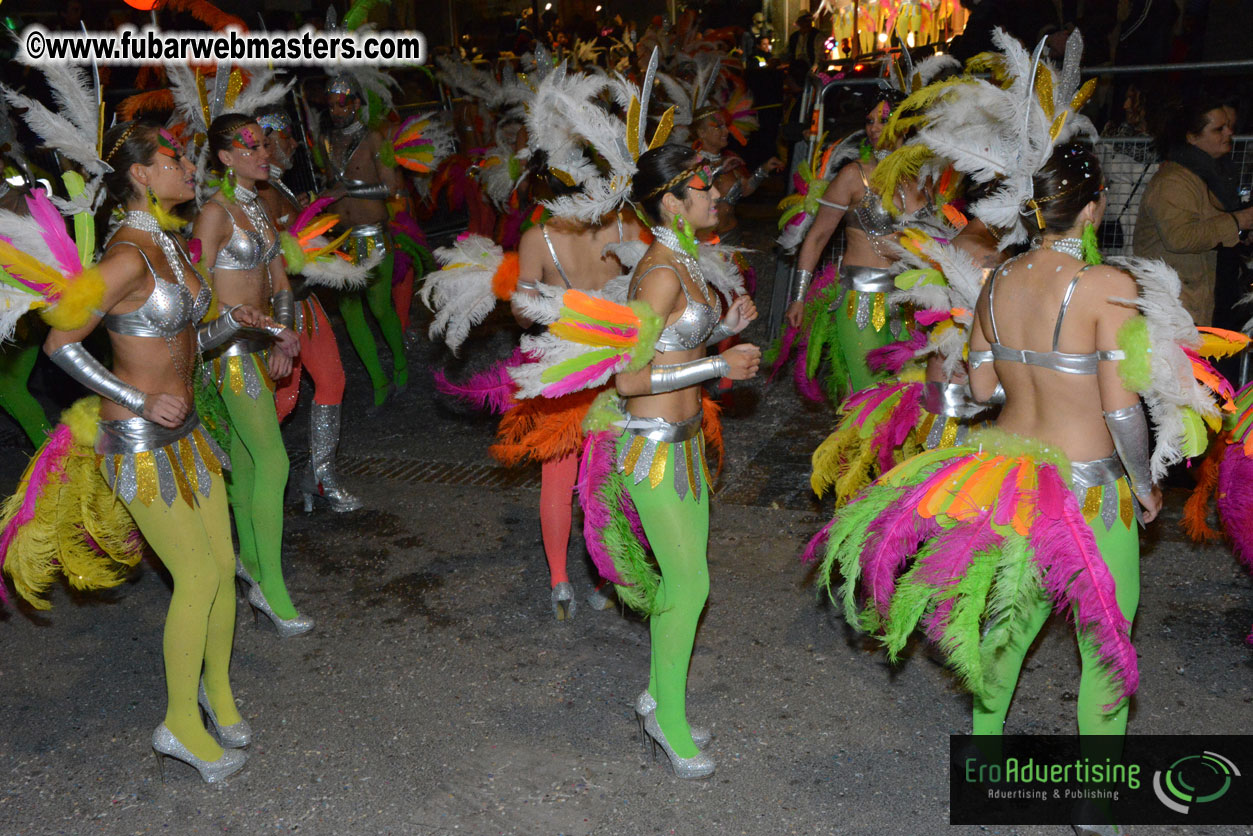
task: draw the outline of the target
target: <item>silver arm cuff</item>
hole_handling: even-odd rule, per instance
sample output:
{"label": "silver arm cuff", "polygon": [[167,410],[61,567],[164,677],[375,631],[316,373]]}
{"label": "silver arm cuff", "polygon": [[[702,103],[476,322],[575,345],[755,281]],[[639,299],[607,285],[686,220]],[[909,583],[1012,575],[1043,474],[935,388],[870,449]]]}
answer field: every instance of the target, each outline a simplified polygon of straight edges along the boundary
{"label": "silver arm cuff", "polygon": [[741,182],[738,180],[728,189],[727,193],[720,198],[719,202],[734,206],[743,198],[744,188]]}
{"label": "silver arm cuff", "polygon": [[998,382],[993,392],[988,399],[981,402],[990,405],[1003,405],[1006,401],[1006,394],[1002,384]]}
{"label": "silver arm cuff", "polygon": [[391,191],[384,183],[377,183],[368,185],[352,185],[346,186],[346,195],[353,198],[364,199],[386,200],[392,195]]}
{"label": "silver arm cuff", "polygon": [[1150,464],[1152,449],[1149,431],[1142,404],[1138,402],[1131,406],[1111,412],[1104,412],[1105,421],[1113,440],[1116,451],[1128,475],[1133,491],[1139,496],[1148,496],[1153,487]]}
{"label": "silver arm cuff", "polygon": [[968,352],[968,368],[972,370],[979,368],[982,364],[993,361],[993,356],[992,352],[989,348],[988,350],[975,351],[973,350]]}
{"label": "silver arm cuff", "polygon": [[147,395],[135,387],[125,383],[117,377],[88,352],[80,342],[65,345],[50,354],[50,360],[87,389],[128,409],[137,415],[142,417]]}
{"label": "silver arm cuff", "polygon": [[697,385],[709,380],[727,376],[730,372],[729,362],[721,356],[711,356],[684,363],[651,367],[650,378],[650,393],[657,394],[674,391]]}
{"label": "silver arm cuff", "polygon": [[205,352],[213,349],[227,342],[240,331],[241,326],[234,318],[232,313],[235,308],[231,307],[216,318],[206,323],[199,325],[196,332],[198,348],[200,352]]}
{"label": "silver arm cuff", "polygon": [[294,300],[294,293],[290,290],[282,290],[275,293],[271,300],[274,321],[288,328],[293,327],[295,319]]}
{"label": "silver arm cuff", "polygon": [[813,271],[797,269],[793,275],[791,299],[792,302],[803,302],[813,277]]}
{"label": "silver arm cuff", "polygon": [[725,325],[725,322],[720,322],[715,327],[708,338],[705,343],[707,347],[716,345],[726,339],[733,336],[737,333],[733,331]]}

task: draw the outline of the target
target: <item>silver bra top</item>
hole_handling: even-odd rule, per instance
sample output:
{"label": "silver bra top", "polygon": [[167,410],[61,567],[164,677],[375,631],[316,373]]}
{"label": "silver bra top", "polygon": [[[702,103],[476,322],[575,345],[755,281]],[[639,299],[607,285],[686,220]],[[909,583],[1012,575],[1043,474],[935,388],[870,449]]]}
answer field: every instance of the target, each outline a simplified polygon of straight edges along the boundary
{"label": "silver bra top", "polygon": [[[689,350],[704,346],[721,319],[721,302],[717,294],[712,292],[703,279],[695,275],[706,294],[712,297],[712,304],[706,299],[695,299],[689,291],[686,283],[679,281],[686,299],[686,305],[680,317],[661,331],[655,345],[655,350],[663,352]],[[658,265],[647,270],[632,282],[632,294],[640,281],[650,272],[666,265]]]}
{"label": "silver bra top", "polygon": [[[263,265],[268,265],[279,253],[281,249],[277,232],[264,209],[254,196],[250,200],[239,194],[245,190],[236,186],[237,203],[254,226],[254,230],[245,230],[235,223],[234,216],[227,210],[232,222],[232,234],[226,244],[218,251],[215,268],[239,270],[251,270]],[[265,236],[258,230],[269,229],[270,245],[266,245]]]}
{"label": "silver bra top", "polygon": [[859,165],[858,169],[864,184],[865,190],[863,197],[853,209],[847,222],[851,228],[860,229],[873,238],[891,234],[897,230],[897,220],[883,207],[881,197],[872,188],[864,172]]}
{"label": "silver bra top", "polygon": [[213,293],[203,281],[199,292],[194,298],[182,279],[182,272],[176,264],[171,265],[179,281],[171,282],[161,279],[153,268],[147,256],[139,246],[130,241],[117,241],[114,245],[129,245],[138,250],[154,279],[154,287],[150,295],[140,307],[134,311],[122,314],[107,314],[102,319],[105,328],[110,332],[130,336],[168,338],[176,335],[189,325],[200,322],[208,311]]}
{"label": "silver bra top", "polygon": [[1000,343],[994,314],[995,280],[1009,262],[1005,263],[988,278],[989,306],[989,320],[992,332],[991,355],[994,360],[1021,363],[1067,374],[1084,375],[1095,375],[1100,361],[1116,361],[1124,359],[1125,355],[1122,350],[1108,350],[1079,354],[1058,351],[1058,342],[1063,321],[1080,278],[1092,265],[1086,265],[1078,271],[1068,286],[1058,313],[1053,334],[1051,350],[1046,352],[1008,348]]}

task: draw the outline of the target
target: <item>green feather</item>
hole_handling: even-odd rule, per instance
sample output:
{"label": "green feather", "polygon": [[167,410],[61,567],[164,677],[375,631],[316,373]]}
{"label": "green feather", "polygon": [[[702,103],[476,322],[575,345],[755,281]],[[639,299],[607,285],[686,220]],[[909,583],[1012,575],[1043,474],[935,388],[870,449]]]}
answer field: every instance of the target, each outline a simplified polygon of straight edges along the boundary
{"label": "green feather", "polygon": [[[1000,530],[1004,538],[996,568],[996,573],[988,600],[981,644],[981,666],[986,675],[993,668],[1001,653],[1027,626],[1031,617],[1041,605],[1051,608],[1051,604],[1046,598],[1027,539],[1010,530]],[[978,694],[993,683],[982,683],[972,689]]]}
{"label": "green feather", "polygon": [[[833,603],[842,603],[846,618],[850,624],[856,624],[856,591],[861,572],[860,559],[863,553],[870,523],[884,512],[887,507],[901,496],[902,490],[875,483],[865,490],[858,501],[848,504],[838,511],[828,537],[826,552],[818,567],[817,576],[818,588],[826,590]],[[839,589],[840,601],[836,601],[835,592],[831,586],[833,573],[837,562],[843,579]]]}
{"label": "green feather", "polygon": [[665,322],[647,303],[635,299],[627,303],[640,320],[636,344],[631,353],[631,359],[624,371],[635,372],[641,370],[651,362],[655,353],[655,344]]}
{"label": "green feather", "polygon": [[547,368],[542,371],[540,377],[541,382],[548,383],[562,380],[569,376],[582,371],[619,353],[617,349],[610,348],[608,349],[594,349],[570,358]]}
{"label": "green feather", "polygon": [[383,165],[389,168],[395,168],[397,164],[394,145],[389,141],[384,141],[381,146],[378,153],[377,158]]}
{"label": "green feather", "polygon": [[890,660],[895,661],[923,616],[936,605],[936,589],[917,580],[916,576],[922,568],[916,561],[932,551],[926,548],[915,559],[915,565],[900,578],[892,598],[886,620],[882,627],[883,638]]}
{"label": "green feather", "polygon": [[288,232],[284,231],[279,234],[282,253],[286,261],[287,272],[294,274],[302,273],[306,265],[306,257],[297,239]]}
{"label": "green feather", "polygon": [[1152,387],[1151,364],[1151,342],[1146,318],[1142,315],[1136,315],[1124,323],[1119,329],[1116,336],[1116,343],[1126,356],[1118,364],[1118,372],[1125,388],[1136,393],[1148,391]]}
{"label": "green feather", "polygon": [[230,449],[231,430],[226,406],[219,390],[207,380],[199,364],[193,378],[195,408],[203,424],[213,439],[224,451]]}
{"label": "green feather", "polygon": [[583,420],[583,429],[587,432],[607,431],[614,427],[617,422],[622,420],[625,416],[622,409],[622,401],[616,390],[611,388],[600,393],[593,402]]}
{"label": "green feather", "polygon": [[981,690],[984,680],[980,643],[983,615],[1000,557],[1000,550],[994,547],[976,553],[962,578],[942,600],[950,597],[956,600],[940,644],[949,661],[969,690],[976,691]]}
{"label": "green feather", "polygon": [[1208,444],[1208,434],[1205,422],[1196,411],[1189,407],[1182,407],[1179,412],[1184,425],[1183,455],[1189,458],[1201,455],[1205,452]]}

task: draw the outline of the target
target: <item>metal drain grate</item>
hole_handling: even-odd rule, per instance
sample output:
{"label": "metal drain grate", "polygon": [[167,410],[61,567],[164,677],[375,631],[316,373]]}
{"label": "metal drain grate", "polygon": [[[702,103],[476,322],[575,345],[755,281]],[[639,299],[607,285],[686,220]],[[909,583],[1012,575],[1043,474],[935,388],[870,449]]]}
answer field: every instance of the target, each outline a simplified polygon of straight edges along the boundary
{"label": "metal drain grate", "polygon": [[413,484],[428,483],[501,489],[535,486],[539,484],[539,469],[535,467],[521,468],[506,468],[489,465],[411,460],[398,460],[392,457],[364,456],[350,460],[342,459],[338,462],[340,472],[356,476],[385,479]]}

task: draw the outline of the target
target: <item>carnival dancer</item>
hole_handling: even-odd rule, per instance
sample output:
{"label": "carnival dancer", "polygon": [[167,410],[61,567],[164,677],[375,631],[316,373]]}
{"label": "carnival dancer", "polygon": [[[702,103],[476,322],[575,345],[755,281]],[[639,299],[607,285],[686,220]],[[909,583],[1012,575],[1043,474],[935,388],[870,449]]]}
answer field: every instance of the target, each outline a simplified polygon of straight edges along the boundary
{"label": "carnival dancer", "polygon": [[[310,470],[300,475],[300,489],[305,501],[305,511],[311,511],[315,498],[325,501],[334,512],[349,512],[361,507],[361,500],[343,487],[336,471],[336,454],[340,438],[342,404],[345,382],[342,360],[333,329],[311,281],[294,281],[294,329],[300,338],[300,354],[295,358],[292,374],[278,385],[274,395],[280,423],[295,408],[299,395],[300,372],[305,369],[313,379],[314,391],[309,421]],[[281,231],[286,230],[304,206],[282,180],[283,173],[290,169],[296,145],[289,115],[281,109],[258,114],[256,121],[264,135],[264,144],[269,156],[268,180],[258,182],[258,199]]]}
{"label": "carnival dancer", "polygon": [[260,127],[251,116],[228,112],[215,118],[208,128],[209,166],[219,174],[218,189],[202,207],[192,231],[202,246],[201,263],[222,305],[245,304],[274,311],[274,319],[286,329],[283,340],[272,349],[269,342],[244,336],[233,339],[216,351],[206,370],[225,403],[230,418],[232,471],[228,486],[239,539],[239,560],[254,584],[247,595],[251,605],[269,618],[282,637],[297,636],[314,628],[313,618],[299,615],[288,593],[282,570],[283,499],[289,466],[279,427],[274,397],[275,382],[291,375],[293,357],[298,354],[299,340],[293,330],[295,300],[283,265],[278,230],[257,197],[257,182],[269,178],[268,157]]}
{"label": "carnival dancer", "polygon": [[[974,208],[985,221],[1007,229],[1022,217],[1005,242],[1032,236],[1032,250],[1002,265],[989,279],[980,297],[970,343],[971,389],[976,400],[987,401],[1001,385],[1006,396],[995,430],[972,436],[967,446],[924,453],[891,470],[839,513],[811,544],[809,555],[828,538],[819,581],[830,590],[837,562],[844,579],[838,594],[850,621],[883,636],[893,657],[917,626],[940,645],[965,685],[974,692],[973,732],[1000,735],[1025,654],[1053,608],[1072,613],[1083,666],[1076,713],[1080,734],[1122,735],[1139,674],[1130,632],[1140,591],[1135,516],[1150,522],[1161,507],[1157,481],[1170,463],[1203,447],[1204,423],[1218,417],[1214,400],[1230,392],[1195,355],[1207,349],[1177,300],[1178,278],[1160,263],[1120,259],[1118,268],[1094,266],[1088,241],[1105,208],[1099,159],[1079,138],[1096,132],[1078,112],[1096,84],[1078,88],[1081,41],[1073,35],[1059,72],[998,31],[1000,85],[975,78],[953,87],[937,106],[953,119],[942,126],[950,140],[982,136],[982,144],[950,143],[955,166],[981,181],[1003,175],[1002,185]],[[1077,834],[1120,833],[1108,824],[1075,824]],[[1151,445],[1141,394],[1156,425],[1156,446]],[[1217,388],[1209,390],[1192,378],[1197,371]]]}
{"label": "carnival dancer", "polygon": [[[29,381],[37,360],[45,328],[37,317],[28,315],[19,320],[14,331],[15,342],[0,348],[0,405],[17,423],[35,448],[43,443],[51,426],[43,407],[29,391]],[[6,180],[0,179],[0,209],[20,214],[26,211],[25,199],[29,192],[28,188],[13,187]],[[0,97],[0,122],[8,125],[10,135],[12,130],[7,109]],[[0,143],[5,139],[0,132]]]}
{"label": "carnival dancer", "polygon": [[[141,557],[134,525],[170,572],[174,585],[163,641],[167,690],[166,717],[151,736],[154,751],[192,765],[206,782],[218,782],[243,767],[252,732],[236,706],[228,676],[235,621],[234,560],[222,469],[228,461],[201,427],[192,400],[197,354],[231,338],[242,326],[263,329],[296,348],[272,319],[245,305],[197,327],[210,306],[211,292],[193,265],[170,209],[195,197],[194,169],[170,134],[152,124],[118,124],[102,136],[103,159],[87,160],[83,151],[100,141],[93,124],[85,142],[69,148],[71,159],[102,175],[108,193],[126,213],[96,266],[78,264],[75,253],[95,250],[91,223],[77,224],[80,241],[69,241],[59,216],[40,191],[31,201],[38,236],[13,218],[0,219],[14,242],[4,260],[12,276],[46,282],[60,270],[101,285],[93,299],[65,290],[57,309],[74,301],[86,305],[80,317],[57,317],[44,347],[53,362],[100,398],[88,398],[75,405],[32,462],[15,496],[6,503],[3,536],[5,568],[20,593],[38,609],[50,606],[42,597],[59,572],[80,589],[114,586]],[[114,366],[105,369],[82,345],[82,340],[102,322],[110,336]],[[64,100],[67,117],[55,125],[82,122],[81,95],[63,95],[73,87],[50,78]],[[64,175],[73,202],[89,208],[95,201],[76,173]],[[218,740],[203,725],[197,704],[204,708]],[[46,114],[42,106],[27,99],[26,106]]]}
{"label": "carnival dancer", "polygon": [[[393,391],[402,391],[408,386],[408,371],[401,326],[391,298],[394,257],[392,239],[388,226],[387,201],[400,195],[403,184],[399,171],[380,162],[380,155],[391,143],[381,130],[367,125],[369,109],[359,83],[350,72],[333,75],[326,88],[331,129],[323,138],[323,152],[328,174],[333,185],[328,194],[338,199],[333,208],[349,231],[352,256],[359,264],[377,250],[384,252],[384,258],[363,293],[342,295],[339,306],[349,337],[372,381],[374,406],[380,407]],[[363,303],[369,306],[392,356],[391,379],[383,372],[375,339],[366,320]]]}

